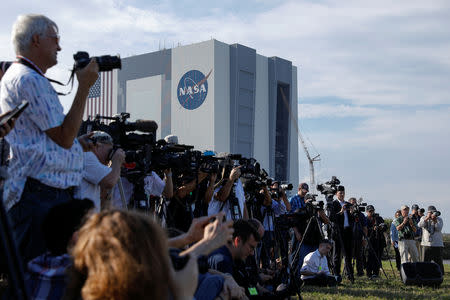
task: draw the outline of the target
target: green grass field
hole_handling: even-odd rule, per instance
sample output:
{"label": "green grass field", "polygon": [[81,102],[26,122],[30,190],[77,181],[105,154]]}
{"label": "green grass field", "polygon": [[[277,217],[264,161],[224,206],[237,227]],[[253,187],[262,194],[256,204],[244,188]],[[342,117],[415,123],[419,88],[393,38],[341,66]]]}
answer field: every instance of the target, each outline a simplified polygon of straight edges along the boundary
{"label": "green grass field", "polygon": [[344,279],[341,285],[335,288],[326,288],[304,287],[302,293],[303,299],[312,299],[316,300],[323,299],[422,299],[450,299],[450,265],[444,265],[445,271],[444,280],[440,288],[436,289],[426,287],[408,286],[404,285],[399,278],[399,274],[395,269],[395,261],[392,262],[396,274],[393,273],[388,261],[383,261],[383,267],[386,272],[388,279],[381,273],[382,277],[374,280],[370,280],[366,277],[356,278],[354,285],[349,281]]}

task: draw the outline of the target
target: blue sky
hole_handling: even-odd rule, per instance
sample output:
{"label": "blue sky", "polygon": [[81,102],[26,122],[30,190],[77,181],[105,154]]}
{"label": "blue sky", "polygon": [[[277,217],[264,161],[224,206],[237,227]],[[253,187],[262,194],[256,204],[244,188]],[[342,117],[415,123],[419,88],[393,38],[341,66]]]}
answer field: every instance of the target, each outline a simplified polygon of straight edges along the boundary
{"label": "blue sky", "polygon": [[[446,219],[450,210],[449,192],[450,180],[450,25],[450,1],[386,1],[264,1],[111,1],[107,0],[77,1],[15,1],[8,1],[4,6],[9,8],[0,21],[0,60],[11,59],[14,55],[9,41],[11,26],[18,14],[32,12],[44,13],[56,21],[60,28],[62,51],[59,56],[59,65],[49,70],[48,75],[60,80],[66,79],[72,63],[72,54],[79,50],[86,50],[95,55],[120,53],[123,57],[155,51],[162,46],[169,47],[194,43],[214,38],[227,43],[240,43],[256,49],[262,55],[286,58],[298,66],[299,106],[300,129],[307,139],[311,154],[321,153],[322,161],[316,165],[316,181],[324,181],[336,174],[346,186],[348,196],[362,197],[369,202],[384,216],[391,216],[400,205],[417,203],[423,207],[433,204],[444,213],[444,232],[450,232],[450,220]],[[308,179],[308,164],[300,147],[300,179]],[[62,98],[65,107],[69,107],[72,98]]]}

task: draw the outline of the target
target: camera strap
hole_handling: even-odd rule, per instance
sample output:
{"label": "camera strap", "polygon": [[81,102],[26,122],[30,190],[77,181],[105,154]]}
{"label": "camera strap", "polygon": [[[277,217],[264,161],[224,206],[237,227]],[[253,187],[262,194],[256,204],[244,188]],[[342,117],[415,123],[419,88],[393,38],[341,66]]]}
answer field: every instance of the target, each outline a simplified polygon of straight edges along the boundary
{"label": "camera strap", "polygon": [[50,82],[63,86],[65,86],[71,81],[72,81],[71,90],[67,93],[65,93],[57,92],[58,95],[63,96],[70,94],[73,88],[73,83],[74,71],[72,71],[72,73],[68,83],[64,84],[58,81],[53,79],[47,78],[41,70],[30,60],[23,56],[18,55],[17,58],[16,56],[17,60],[16,62],[26,66],[30,68],[46,79]]}

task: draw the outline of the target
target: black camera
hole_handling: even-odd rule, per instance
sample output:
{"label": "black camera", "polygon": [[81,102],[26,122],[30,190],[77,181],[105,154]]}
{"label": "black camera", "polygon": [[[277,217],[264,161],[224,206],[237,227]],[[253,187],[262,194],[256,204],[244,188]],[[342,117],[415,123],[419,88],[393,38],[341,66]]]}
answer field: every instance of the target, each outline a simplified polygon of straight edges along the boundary
{"label": "black camera", "polygon": [[439,211],[433,211],[432,213],[435,217],[439,217],[441,214],[441,212]]}
{"label": "black camera", "polygon": [[76,70],[81,69],[88,65],[88,64],[92,58],[96,59],[96,61],[99,67],[99,72],[107,71],[111,71],[114,69],[121,69],[121,61],[120,56],[114,56],[106,55],[97,57],[89,57],[88,52],[80,51],[73,55],[75,61],[73,69]]}
{"label": "black camera", "polygon": [[291,191],[293,188],[293,184],[289,183],[287,184],[281,184],[280,188],[282,189]]}
{"label": "black camera", "polygon": [[219,172],[220,168],[219,162],[217,157],[213,156],[203,155],[200,160],[200,171],[210,174],[216,174]]}
{"label": "black camera", "polygon": [[240,159],[239,160],[239,165],[241,166],[240,170],[242,175],[254,175],[258,176],[259,175],[261,170],[260,168],[260,164],[253,158],[242,158]]}
{"label": "black camera", "polygon": [[322,184],[317,185],[317,189],[321,194],[325,195],[327,202],[328,203],[333,201],[333,196],[336,194],[338,185],[340,184],[340,180],[335,176],[332,176],[331,180],[326,182]]}

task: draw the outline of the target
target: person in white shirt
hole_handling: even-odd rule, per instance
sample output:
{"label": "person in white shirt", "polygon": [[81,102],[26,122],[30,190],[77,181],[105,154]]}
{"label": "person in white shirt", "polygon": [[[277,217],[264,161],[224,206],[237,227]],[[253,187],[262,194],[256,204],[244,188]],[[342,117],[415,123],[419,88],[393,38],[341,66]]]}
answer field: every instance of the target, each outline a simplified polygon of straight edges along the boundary
{"label": "person in white shirt", "polygon": [[444,275],[443,256],[443,251],[444,247],[442,231],[443,225],[443,221],[441,217],[439,217],[440,213],[437,211],[435,206],[429,206],[428,209],[427,215],[422,216],[418,224],[419,227],[423,228],[422,235],[422,240],[421,245],[423,249],[423,262],[429,262],[432,260],[439,265],[443,276]]}
{"label": "person in white shirt", "polygon": [[[217,184],[219,187],[215,189],[213,198],[210,202],[208,208],[208,216],[213,215],[223,210],[226,214],[226,220],[233,220],[241,218],[248,219],[247,211],[245,205],[245,195],[242,183],[239,178],[241,174],[240,167],[234,167],[230,172],[229,176],[224,176],[225,172],[222,177],[223,179]],[[233,207],[231,207],[229,199],[230,195],[232,192],[234,188],[234,195],[237,199],[239,206],[239,211],[235,210],[232,212]]]}
{"label": "person in white shirt", "polygon": [[327,256],[330,251],[332,247],[331,242],[325,239],[320,242],[319,247],[316,251],[309,253],[305,258],[302,267],[300,271],[301,275],[301,278],[305,285],[328,286],[335,286],[341,281],[340,276],[332,276],[329,270],[327,260]]}
{"label": "person in white shirt", "polygon": [[[119,148],[113,152],[113,140],[111,136],[105,132],[97,131],[93,133],[91,138],[94,144],[92,151],[84,153],[84,161],[82,179],[81,184],[75,189],[74,198],[77,199],[89,199],[95,203],[95,211],[99,212],[101,208],[101,201],[100,199],[101,189],[109,191],[115,186],[119,178],[121,170],[121,167],[125,160],[125,152]],[[107,166],[111,160],[111,167]]]}
{"label": "person in white shirt", "polygon": [[11,149],[11,158],[8,169],[9,177],[4,184],[3,203],[7,211],[23,263],[45,252],[45,246],[41,225],[44,217],[53,206],[70,201],[73,197],[73,188],[79,185],[82,179],[83,151],[89,151],[92,145],[86,138],[77,138],[83,115],[89,90],[98,78],[98,65],[94,59],[84,68],[75,72],[78,82],[78,87],[73,101],[68,113],[64,114],[58,95],[45,75],[48,69],[56,65],[58,53],[61,49],[59,42],[60,37],[56,23],[43,15],[30,14],[19,16],[13,26],[11,37],[16,55],[16,60],[1,79],[0,96],[0,114],[10,111],[24,100],[28,101],[29,105],[15,122],[14,127],[6,137]]}

